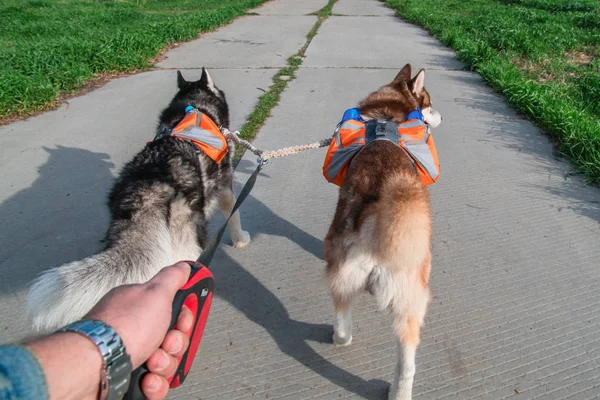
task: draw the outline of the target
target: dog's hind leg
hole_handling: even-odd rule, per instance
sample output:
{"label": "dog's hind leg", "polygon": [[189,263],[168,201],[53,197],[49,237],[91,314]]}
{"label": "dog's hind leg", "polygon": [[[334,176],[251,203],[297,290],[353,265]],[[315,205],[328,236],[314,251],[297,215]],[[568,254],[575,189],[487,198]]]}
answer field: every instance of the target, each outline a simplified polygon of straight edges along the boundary
{"label": "dog's hind leg", "polygon": [[338,346],[347,346],[351,344],[353,338],[352,333],[351,297],[338,293],[332,293],[333,300],[336,313],[336,323],[334,329],[333,341]]}
{"label": "dog's hind leg", "polygon": [[392,384],[388,396],[388,400],[412,400],[412,390],[416,366],[415,362],[416,356],[416,351],[420,341],[420,333],[429,300],[429,291],[427,287],[430,267],[428,258],[418,272],[414,270],[412,276],[395,277],[396,295],[390,306],[394,319],[394,330],[397,336],[397,361]]}
{"label": "dog's hind leg", "polygon": [[355,257],[338,266],[327,265],[329,282],[329,286],[333,301],[336,314],[336,321],[333,338],[334,343],[339,346],[346,346],[351,344],[352,340],[352,326],[351,303],[353,297],[358,293],[365,289],[370,273],[373,269],[373,263],[365,257]]}
{"label": "dog's hind leg", "polygon": [[416,351],[420,338],[420,334],[421,324],[416,316],[407,316],[395,321],[395,329],[397,336],[397,361],[395,369],[393,381],[390,389],[388,399],[391,400],[408,400],[412,399],[412,389],[416,367],[415,363]]}
{"label": "dog's hind leg", "polygon": [[[238,248],[244,247],[250,243],[251,239],[249,233],[242,230],[239,211],[236,212],[229,221],[228,226],[234,246]],[[226,219],[230,214],[235,204],[235,201],[232,189],[228,187],[222,190],[219,200],[219,208]]]}
{"label": "dog's hind leg", "polygon": [[[172,262],[184,260],[195,260],[202,250],[199,244],[204,240],[199,240],[198,236],[206,236],[199,234],[198,229],[199,226],[205,227],[206,223],[204,219],[198,212],[194,212],[183,197],[174,199],[170,206],[169,230],[171,239],[171,254]],[[201,237],[200,239],[205,239],[205,237]],[[166,248],[168,246],[162,245]]]}

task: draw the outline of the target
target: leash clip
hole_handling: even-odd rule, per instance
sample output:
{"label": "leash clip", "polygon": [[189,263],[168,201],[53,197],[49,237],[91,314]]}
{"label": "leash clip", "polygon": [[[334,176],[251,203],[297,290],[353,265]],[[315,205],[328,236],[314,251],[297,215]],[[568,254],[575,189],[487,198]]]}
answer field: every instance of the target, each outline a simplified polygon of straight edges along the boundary
{"label": "leash clip", "polygon": [[260,156],[257,160],[257,163],[261,166],[263,166],[269,163],[268,159],[264,159],[261,157]]}

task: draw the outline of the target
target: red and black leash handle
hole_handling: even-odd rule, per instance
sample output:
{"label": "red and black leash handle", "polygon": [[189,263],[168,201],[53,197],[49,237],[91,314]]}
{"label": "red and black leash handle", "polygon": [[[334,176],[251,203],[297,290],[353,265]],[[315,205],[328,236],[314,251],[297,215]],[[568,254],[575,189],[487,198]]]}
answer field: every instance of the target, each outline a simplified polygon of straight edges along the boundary
{"label": "red and black leash handle", "polygon": [[[169,326],[169,330],[176,328],[176,322],[181,310],[184,305],[188,307],[194,315],[194,324],[192,330],[188,334],[190,345],[184,354],[177,360],[178,366],[175,375],[168,379],[171,388],[177,388],[183,383],[191,367],[199,346],[206,323],[212,301],[214,285],[214,277],[206,266],[210,264],[217,247],[220,242],[229,221],[251,191],[264,162],[259,159],[259,164],[242,189],[230,215],[209,244],[205,248],[196,262],[186,261],[192,268],[189,281],[176,293],[173,304],[171,321]],[[123,399],[128,400],[145,400],[140,384],[144,375],[149,372],[145,364],[134,370],[131,376],[129,388]]]}
{"label": "red and black leash handle", "polygon": [[[188,348],[181,357],[177,359],[178,366],[174,375],[168,379],[171,388],[179,387],[184,382],[191,367],[200,343],[212,302],[214,283],[214,279],[210,270],[201,264],[196,262],[186,261],[191,267],[190,280],[176,293],[173,304],[171,321],[168,330],[176,329],[177,319],[183,306],[188,307],[194,316],[193,328],[187,333],[190,343]],[[129,388],[124,397],[125,400],[144,400],[145,397],[141,389],[141,382],[145,374],[149,372],[145,364],[138,368],[132,373]]]}

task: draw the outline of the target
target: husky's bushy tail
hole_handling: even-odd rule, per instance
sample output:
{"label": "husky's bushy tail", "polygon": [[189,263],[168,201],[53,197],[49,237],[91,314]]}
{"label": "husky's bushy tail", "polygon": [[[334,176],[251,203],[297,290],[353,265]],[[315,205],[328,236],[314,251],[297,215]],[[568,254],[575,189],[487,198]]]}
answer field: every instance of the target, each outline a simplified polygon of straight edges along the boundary
{"label": "husky's bushy tail", "polygon": [[29,292],[27,302],[27,311],[35,329],[42,331],[53,330],[82,318],[110,290],[121,285],[146,282],[162,268],[170,264],[172,260],[171,240],[166,220],[155,215],[151,216],[137,216],[146,220],[144,224],[131,224],[118,234],[119,240],[109,244],[106,250],[87,258],[47,270],[34,280]]}
{"label": "husky's bushy tail", "polygon": [[419,268],[430,251],[430,242],[431,228],[429,204],[429,194],[412,171],[403,171],[388,178],[381,190],[381,199],[379,203],[376,221],[377,253],[378,259],[385,263],[392,270]]}
{"label": "husky's bushy tail", "polygon": [[81,318],[100,300],[102,296],[115,287],[126,283],[127,279],[124,268],[115,268],[120,262],[116,259],[117,255],[112,249],[79,261],[72,262],[43,272],[33,283],[30,290],[27,303],[28,313],[32,319],[34,328],[38,330],[48,330],[55,329]]}

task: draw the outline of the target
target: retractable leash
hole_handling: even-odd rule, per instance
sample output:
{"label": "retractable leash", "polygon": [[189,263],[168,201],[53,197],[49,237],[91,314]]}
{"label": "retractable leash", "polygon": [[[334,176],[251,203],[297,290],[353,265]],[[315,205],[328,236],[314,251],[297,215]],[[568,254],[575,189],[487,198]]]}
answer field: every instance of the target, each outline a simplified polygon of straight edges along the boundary
{"label": "retractable leash", "polygon": [[[254,186],[258,175],[265,163],[263,159],[259,158],[257,167],[242,189],[230,215],[209,244],[204,250],[196,261],[186,261],[191,267],[190,280],[176,293],[173,304],[171,321],[168,330],[176,329],[176,322],[181,310],[184,305],[188,307],[194,315],[194,324],[192,330],[188,334],[190,341],[189,347],[182,356],[177,359],[178,365],[175,375],[168,379],[171,388],[177,388],[184,382],[189,372],[199,346],[210,310],[214,285],[214,278],[208,267],[220,242],[229,221],[244,201]],[[141,389],[141,381],[148,370],[145,364],[138,368],[132,373],[129,388],[123,400],[144,400],[145,398]]]}

